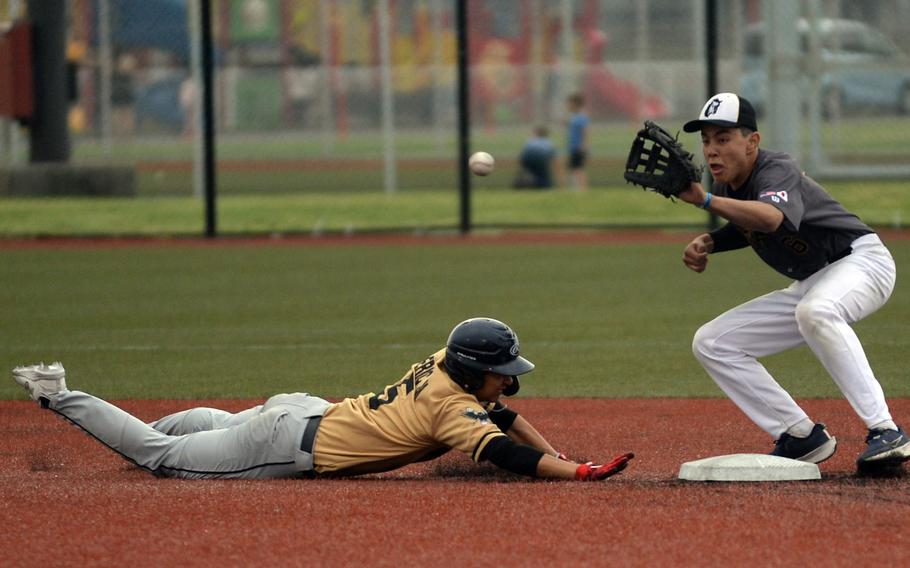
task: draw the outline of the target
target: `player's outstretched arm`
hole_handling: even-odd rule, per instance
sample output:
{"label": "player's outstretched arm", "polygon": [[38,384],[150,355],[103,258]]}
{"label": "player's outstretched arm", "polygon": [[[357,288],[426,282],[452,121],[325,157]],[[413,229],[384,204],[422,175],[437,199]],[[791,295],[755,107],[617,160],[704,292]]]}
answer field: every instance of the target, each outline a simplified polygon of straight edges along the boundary
{"label": "player's outstretched arm", "polygon": [[629,453],[618,456],[608,463],[602,465],[591,462],[579,464],[542,453],[540,450],[527,445],[517,443],[507,436],[501,435],[492,438],[482,450],[479,461],[488,460],[498,467],[519,474],[534,477],[553,478],[584,481],[593,481],[605,479],[623,470],[635,454]]}
{"label": "player's outstretched arm", "polygon": [[680,193],[679,198],[683,201],[704,208],[717,215],[742,227],[763,232],[773,232],[780,226],[784,219],[783,213],[771,204],[752,200],[743,200],[711,195],[711,200],[707,201],[708,194],[700,183],[692,182],[687,190]]}

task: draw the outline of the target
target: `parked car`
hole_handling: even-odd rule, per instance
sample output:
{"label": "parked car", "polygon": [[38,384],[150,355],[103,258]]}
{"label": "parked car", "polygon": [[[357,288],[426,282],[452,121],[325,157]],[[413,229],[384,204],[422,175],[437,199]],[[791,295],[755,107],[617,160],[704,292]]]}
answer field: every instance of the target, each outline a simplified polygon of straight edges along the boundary
{"label": "parked car", "polygon": [[137,128],[141,130],[150,124],[175,132],[181,132],[185,127],[184,122],[185,118],[183,110],[180,104],[180,92],[181,86],[186,77],[186,73],[175,73],[173,76],[158,80],[137,88],[135,102],[135,119]]}
{"label": "parked car", "polygon": [[[894,43],[879,31],[859,21],[843,19],[819,19],[817,31],[818,51],[821,67],[820,85],[821,109],[823,116],[828,118],[850,112],[866,112],[910,114],[910,58],[899,50]],[[762,114],[766,105],[768,89],[767,71],[765,66],[764,29],[763,23],[748,27],[745,36],[744,72],[740,83],[741,94],[752,102],[758,112]],[[811,92],[811,78],[808,73],[810,29],[809,21],[801,19],[798,24],[800,50],[803,57],[803,92]]]}

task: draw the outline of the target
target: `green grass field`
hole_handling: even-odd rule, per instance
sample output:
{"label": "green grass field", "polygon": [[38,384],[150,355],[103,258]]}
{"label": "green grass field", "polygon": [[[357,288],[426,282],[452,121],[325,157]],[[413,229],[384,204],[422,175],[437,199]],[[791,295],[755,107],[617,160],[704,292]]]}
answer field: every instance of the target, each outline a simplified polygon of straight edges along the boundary
{"label": "green grass field", "polygon": [[[379,129],[352,132],[347,137],[324,132],[248,133],[219,132],[216,154],[222,160],[291,160],[323,157],[374,158],[383,156],[384,137]],[[905,155],[910,141],[910,116],[856,116],[833,122],[824,122],[821,127],[822,145],[826,151],[839,152],[847,149],[855,153],[878,155],[891,154]],[[90,138],[76,138],[74,158],[81,161],[113,161],[131,163],[137,160],[174,161],[190,159],[193,149],[193,139],[179,136],[167,136],[159,138],[119,137],[107,155],[101,144]],[[456,156],[458,147],[457,126],[450,125],[443,128],[398,129],[395,134],[395,152],[399,157],[420,158]],[[597,156],[626,158],[630,142],[642,123],[630,120],[598,120],[591,128],[591,144]],[[532,125],[502,126],[490,129],[474,124],[471,136],[472,148],[486,150],[499,157],[516,155],[522,143],[531,133]],[[691,149],[696,149],[699,142],[698,135],[681,132],[682,125],[688,118],[659,120],[673,134],[680,130],[680,140]],[[552,139],[559,144],[564,138],[563,125],[550,124]],[[811,133],[805,124],[800,135],[806,147]],[[761,126],[765,138],[772,134],[770,127],[763,122]]]}
{"label": "green grass field", "polygon": [[[683,244],[546,244],[428,245],[378,245],[312,246],[176,246],[94,249],[0,250],[0,365],[7,369],[19,364],[60,359],[67,366],[70,385],[109,398],[265,397],[276,392],[303,390],[333,398],[378,389],[402,376],[408,365],[443,345],[451,326],[472,315],[490,315],[512,323],[522,339],[523,351],[539,368],[523,381],[522,395],[554,397],[721,396],[690,353],[691,337],[699,325],[731,306],[786,283],[746,250],[714,257],[707,272],[698,276],[680,265]],[[891,300],[883,309],[856,326],[888,396],[910,396],[904,355],[910,348],[910,286],[901,278]],[[804,348],[766,359],[773,374],[797,396],[838,396],[838,391],[810,353]],[[910,241],[889,242],[899,267],[910,265]],[[9,378],[0,382],[0,399],[25,397]]]}
{"label": "green grass field", "polygon": [[[459,226],[459,209],[456,134],[453,128],[438,130],[402,130],[396,133],[397,193],[384,194],[382,134],[374,130],[336,137],[310,132],[275,134],[223,134],[217,143],[218,230],[224,233],[283,233],[452,230]],[[493,152],[498,168],[487,178],[472,177],[472,222],[482,227],[695,227],[705,224],[706,216],[694,208],[647,195],[623,182],[622,171],[629,144],[640,124],[627,120],[597,122],[591,130],[592,159],[587,169],[593,190],[584,195],[563,191],[510,191],[519,147],[529,134],[530,125],[473,130],[471,148]],[[137,198],[0,198],[0,237],[95,235],[200,235],[204,229],[204,202],[193,196],[192,140],[184,137],[124,137],[116,139],[108,155],[96,139],[76,138],[72,161],[77,164],[118,164],[136,167]],[[855,160],[882,160],[886,163],[905,163],[901,150],[910,146],[910,118],[869,116],[824,124],[821,131],[826,152],[846,155]],[[907,180],[824,181],[825,187],[851,210],[876,227],[906,226],[910,215],[910,192]],[[683,134],[682,139],[689,149],[697,150],[698,136]],[[554,127],[553,137],[558,143],[563,135]],[[682,125],[669,121],[665,124],[672,130]]]}
{"label": "green grass field", "polygon": [[[457,193],[452,190],[402,192],[397,194],[371,193],[334,193],[330,191],[300,194],[238,195],[221,198],[217,206],[219,231],[226,233],[247,233],[398,230],[413,231],[456,228],[459,224],[459,203]],[[706,214],[684,203],[676,203],[625,185],[597,187],[584,194],[562,191],[514,191],[480,184],[472,197],[472,222],[483,227],[547,226],[554,227],[696,227],[706,225]],[[0,199],[0,237],[66,235],[198,235],[204,230],[204,206],[201,200],[190,197],[129,198],[108,198]],[[910,218],[910,192],[906,183],[899,181],[829,182],[828,191],[868,223],[877,227],[905,226]]]}

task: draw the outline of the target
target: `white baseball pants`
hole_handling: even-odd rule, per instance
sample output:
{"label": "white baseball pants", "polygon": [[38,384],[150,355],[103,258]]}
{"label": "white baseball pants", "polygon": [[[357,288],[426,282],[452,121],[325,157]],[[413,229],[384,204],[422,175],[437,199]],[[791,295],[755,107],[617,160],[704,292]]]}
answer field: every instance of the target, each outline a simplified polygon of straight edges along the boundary
{"label": "white baseball pants", "polygon": [[700,328],[693,339],[693,353],[715,382],[746,415],[775,439],[808,416],[756,359],[807,344],[838,386],[867,428],[891,419],[883,391],[870,366],[859,340],[850,325],[873,313],[889,299],[895,284],[896,270],[892,256],[876,234],[868,234],[853,241],[851,254],[825,267],[810,277],[731,309]]}

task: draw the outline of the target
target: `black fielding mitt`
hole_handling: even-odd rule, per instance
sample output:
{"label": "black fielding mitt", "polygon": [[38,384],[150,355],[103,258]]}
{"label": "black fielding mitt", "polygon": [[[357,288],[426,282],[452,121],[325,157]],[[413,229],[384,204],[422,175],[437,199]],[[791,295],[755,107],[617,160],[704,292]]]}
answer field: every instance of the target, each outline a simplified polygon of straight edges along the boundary
{"label": "black fielding mitt", "polygon": [[690,187],[690,182],[700,182],[702,169],[694,164],[693,155],[684,149],[677,138],[652,121],[644,121],[644,128],[640,130],[632,144],[625,168],[624,177],[630,183],[641,186],[647,190],[656,192],[668,198],[675,197]]}

